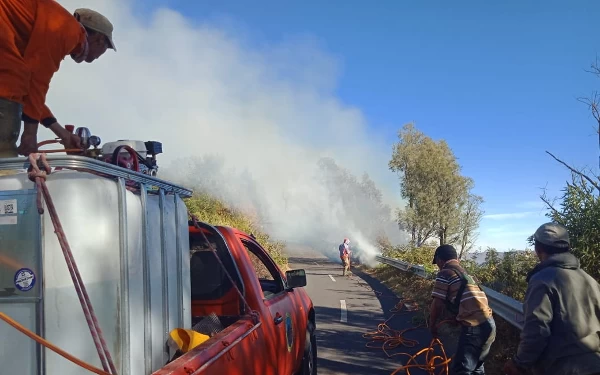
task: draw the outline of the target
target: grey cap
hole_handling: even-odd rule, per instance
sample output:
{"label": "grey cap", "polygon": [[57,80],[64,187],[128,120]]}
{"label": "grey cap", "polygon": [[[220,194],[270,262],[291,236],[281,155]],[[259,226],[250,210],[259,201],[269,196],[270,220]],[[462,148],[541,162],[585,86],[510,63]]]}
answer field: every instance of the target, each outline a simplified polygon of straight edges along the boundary
{"label": "grey cap", "polygon": [[569,235],[567,229],[563,226],[557,223],[548,222],[542,225],[537,229],[534,235],[535,242],[536,241],[546,245],[559,248],[565,248],[569,247]]}
{"label": "grey cap", "polygon": [[110,44],[110,48],[112,48],[116,53],[116,48],[113,39],[113,26],[111,22],[103,15],[96,11],[90,9],[84,8],[80,8],[75,10],[75,15],[79,17],[79,22],[90,29],[100,33],[106,36]]}

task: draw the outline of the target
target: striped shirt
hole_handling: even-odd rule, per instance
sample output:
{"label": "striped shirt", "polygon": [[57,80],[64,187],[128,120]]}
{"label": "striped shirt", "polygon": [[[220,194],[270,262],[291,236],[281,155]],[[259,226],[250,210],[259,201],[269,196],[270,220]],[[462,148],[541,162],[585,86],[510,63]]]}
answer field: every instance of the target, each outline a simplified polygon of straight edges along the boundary
{"label": "striped shirt", "polygon": [[[463,292],[460,302],[458,314],[455,319],[465,325],[472,326],[479,325],[492,316],[492,311],[488,304],[487,298],[484,292],[476,285],[467,284]],[[437,274],[432,294],[432,297],[444,300],[448,297],[451,303],[455,300],[457,293],[461,285],[461,278],[454,270],[445,267],[447,264],[458,268],[466,275],[466,271],[462,268],[457,260],[449,260],[446,264]]]}

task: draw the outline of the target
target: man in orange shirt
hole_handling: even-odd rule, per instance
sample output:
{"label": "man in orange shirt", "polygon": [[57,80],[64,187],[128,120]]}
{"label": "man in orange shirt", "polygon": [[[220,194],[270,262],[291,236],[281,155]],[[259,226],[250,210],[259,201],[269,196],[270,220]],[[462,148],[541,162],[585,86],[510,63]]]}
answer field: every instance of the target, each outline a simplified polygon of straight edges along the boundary
{"label": "man in orange shirt", "polygon": [[[47,93],[52,76],[58,71],[61,61],[68,55],[77,63],[85,61],[90,63],[105,53],[108,48],[116,50],[112,38],[113,25],[102,14],[89,9],[77,9],[72,15],[55,0],[0,0],[0,157],[12,157],[37,152],[37,131],[39,123],[53,131],[61,140],[66,148],[80,148],[80,139],[60,125],[45,103]],[[19,148],[16,144],[21,128],[21,120],[25,124]]]}

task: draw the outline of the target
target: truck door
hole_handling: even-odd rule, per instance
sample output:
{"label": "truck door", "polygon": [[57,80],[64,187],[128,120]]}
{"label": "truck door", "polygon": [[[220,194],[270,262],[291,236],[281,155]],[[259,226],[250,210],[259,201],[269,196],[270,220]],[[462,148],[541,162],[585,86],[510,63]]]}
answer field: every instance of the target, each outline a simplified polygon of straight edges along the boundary
{"label": "truck door", "polygon": [[263,302],[270,312],[270,322],[267,322],[267,329],[276,340],[275,344],[279,375],[289,375],[295,370],[294,365],[297,361],[294,346],[297,339],[298,329],[295,325],[296,320],[294,316],[295,312],[295,306],[292,299],[286,290],[284,281],[278,267],[262,248],[252,241],[248,240],[242,239],[242,243],[247,250],[256,271],[263,294]]}

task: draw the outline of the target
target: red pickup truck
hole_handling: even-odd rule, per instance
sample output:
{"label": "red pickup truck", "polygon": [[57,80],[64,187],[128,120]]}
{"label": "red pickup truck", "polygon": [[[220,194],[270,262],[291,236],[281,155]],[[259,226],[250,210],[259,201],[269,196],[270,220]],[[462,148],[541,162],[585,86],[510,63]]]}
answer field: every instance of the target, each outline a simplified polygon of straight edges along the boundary
{"label": "red pickup truck", "polygon": [[212,374],[245,375],[313,375],[317,373],[317,348],[315,336],[315,313],[312,302],[303,287],[307,284],[305,270],[289,270],[284,274],[254,237],[233,228],[189,222],[190,243],[191,305],[193,326],[207,321],[211,335],[209,340],[180,355],[152,375],[208,375]]}

